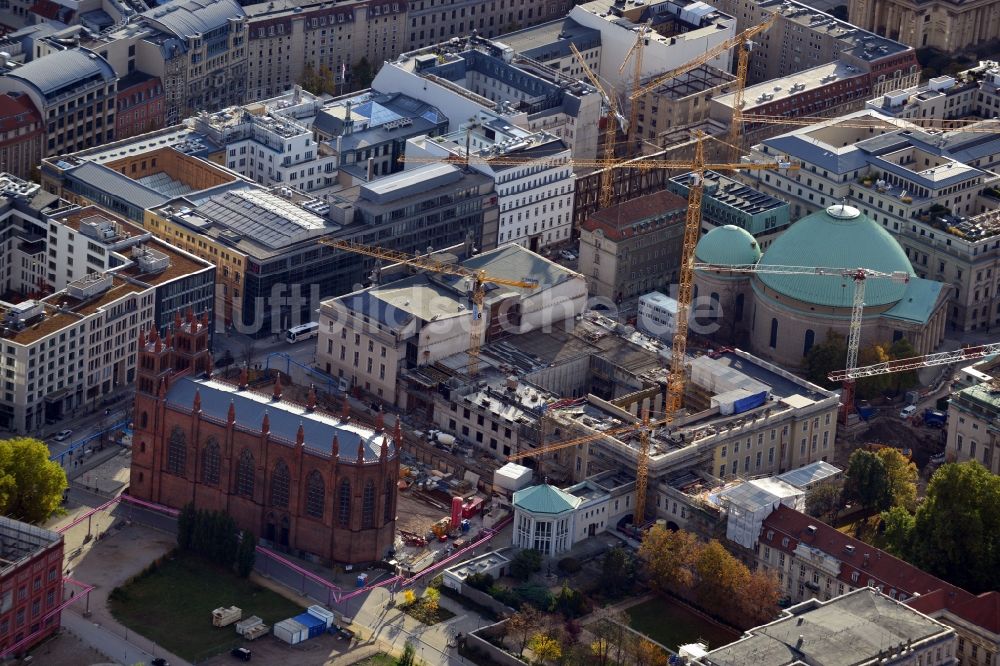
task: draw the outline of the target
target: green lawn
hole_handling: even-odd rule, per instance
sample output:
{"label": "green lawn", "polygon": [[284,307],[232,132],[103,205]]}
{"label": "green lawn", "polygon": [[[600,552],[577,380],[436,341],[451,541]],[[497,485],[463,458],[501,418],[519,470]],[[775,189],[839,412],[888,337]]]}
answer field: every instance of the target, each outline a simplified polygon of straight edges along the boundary
{"label": "green lawn", "polygon": [[696,642],[700,639],[707,641],[710,649],[724,645],[738,638],[738,633],[713,622],[690,610],[672,599],[658,597],[626,609],[631,627],[669,648],[676,651],[680,645]]}
{"label": "green lawn", "polygon": [[186,660],[196,663],[241,643],[234,626],[219,628],[212,626],[211,613],[215,608],[234,605],[242,609],[244,618],[255,614],[273,627],[274,623],[301,613],[303,609],[298,605],[271,591],[260,587],[200,557],[189,554],[180,554],[164,562],[157,570],[113,591],[109,598],[110,609],[115,618],[130,629],[146,637]]}

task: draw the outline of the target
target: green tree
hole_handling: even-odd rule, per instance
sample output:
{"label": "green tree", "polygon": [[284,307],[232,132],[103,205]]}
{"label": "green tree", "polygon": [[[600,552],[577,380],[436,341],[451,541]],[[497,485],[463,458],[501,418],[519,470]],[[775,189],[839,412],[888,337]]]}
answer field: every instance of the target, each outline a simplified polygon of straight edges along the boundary
{"label": "green tree", "polygon": [[[894,389],[898,392],[904,391],[919,385],[919,378],[915,370],[911,370],[904,372],[899,372],[888,375],[892,381]],[[907,339],[902,338],[891,344],[889,350],[889,354],[893,360],[911,358],[919,355],[917,351]]]}
{"label": "green tree", "polygon": [[900,558],[907,559],[911,556],[911,541],[915,524],[915,518],[909,511],[900,505],[896,505],[881,514],[881,523],[885,548],[890,553]]}
{"label": "green tree", "polygon": [[541,570],[542,555],[539,551],[532,549],[525,549],[518,552],[513,559],[511,563],[510,574],[514,577],[521,580],[527,580],[534,573]]}
{"label": "green tree", "polygon": [[849,501],[856,501],[869,511],[886,509],[890,506],[892,498],[887,470],[883,461],[876,453],[862,449],[856,449],[849,459],[844,488],[845,499]]}
{"label": "green tree", "polygon": [[336,90],[336,78],[332,70],[327,65],[321,65],[318,75],[321,93],[335,94]]}
{"label": "green tree", "polygon": [[559,593],[555,598],[554,609],[570,619],[580,617],[586,614],[590,610],[590,606],[585,596],[580,592],[571,588],[565,581]]}
{"label": "green tree", "polygon": [[[891,388],[893,380],[891,374],[883,374],[859,379],[856,383],[856,390],[858,398],[869,399],[882,395]],[[858,355],[858,366],[864,366],[887,362],[891,359],[886,345],[874,344],[869,346],[861,348]]]}
{"label": "green tree", "polygon": [[639,550],[639,556],[654,588],[662,592],[671,591],[684,595],[689,592],[695,581],[694,568],[701,546],[693,534],[682,531],[673,531],[655,524],[645,535]]}
{"label": "green tree", "polygon": [[809,515],[825,521],[835,516],[841,504],[843,491],[841,484],[831,482],[823,482],[810,489],[806,495],[806,510]]}
{"label": "green tree", "polygon": [[49,459],[49,452],[45,443],[33,438],[19,437],[0,441],[0,514],[30,523],[41,523],[48,519],[60,506],[67,484],[66,473],[59,464]]}
{"label": "green tree", "polygon": [[193,503],[188,503],[182,509],[178,516],[177,527],[178,532],[177,537],[178,547],[182,550],[186,550],[191,547],[197,514],[195,509]]}
{"label": "green tree", "polygon": [[912,561],[929,572],[976,593],[996,589],[1000,584],[1000,479],[976,461],[970,461],[960,464],[946,464],[937,470],[929,483],[925,499],[917,510],[911,543]]}
{"label": "green tree", "polygon": [[915,511],[917,500],[917,489],[916,484],[918,476],[917,466],[897,449],[889,447],[879,449],[876,453],[882,461],[885,467],[888,480],[892,506],[899,506],[904,508],[909,512]]}
{"label": "green tree", "polygon": [[362,56],[353,66],[350,71],[351,79],[351,90],[358,90],[370,87],[372,81],[374,76],[372,67],[366,57]]}
{"label": "green tree", "polygon": [[237,572],[240,577],[247,578],[252,571],[255,563],[256,555],[256,536],[249,531],[243,530],[236,555],[235,562]]}
{"label": "green tree", "polygon": [[416,649],[411,641],[407,641],[404,645],[403,653],[397,661],[397,666],[414,666],[415,662]]}
{"label": "green tree", "polygon": [[806,356],[806,373],[809,380],[821,386],[833,387],[827,378],[830,372],[844,368],[846,364],[846,341],[843,336],[829,329],[824,342],[815,344],[810,349]]}
{"label": "green tree", "polygon": [[308,64],[304,66],[302,77],[299,82],[303,89],[311,93],[316,94],[322,93],[322,81],[313,67]]}
{"label": "green tree", "polygon": [[611,597],[625,596],[631,590],[634,579],[635,571],[634,562],[628,553],[622,548],[616,546],[608,551],[603,558],[600,582],[600,588],[604,595]]}
{"label": "green tree", "polygon": [[547,661],[556,661],[560,659],[562,655],[562,650],[559,642],[545,633],[540,632],[533,635],[527,645],[535,656],[535,664],[542,664]]}

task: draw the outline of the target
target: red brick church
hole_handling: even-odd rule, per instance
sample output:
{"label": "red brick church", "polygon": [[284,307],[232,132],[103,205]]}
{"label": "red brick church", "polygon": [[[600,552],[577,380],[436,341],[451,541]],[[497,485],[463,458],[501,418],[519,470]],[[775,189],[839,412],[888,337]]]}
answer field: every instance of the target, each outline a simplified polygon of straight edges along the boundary
{"label": "red brick church", "polygon": [[302,555],[312,554],[327,562],[358,563],[382,560],[393,546],[399,464],[397,443],[402,438],[398,428],[393,436],[355,424],[346,413],[336,416],[317,409],[313,392],[305,406],[282,399],[280,380],[268,394],[249,389],[245,373],[237,384],[212,378],[213,363],[208,348],[208,321],[189,314],[186,322],[178,317],[164,338],[153,331],[139,338],[130,493],[137,497],[179,509],[191,501],[199,509],[226,511],[242,529],[246,528],[274,547]]}

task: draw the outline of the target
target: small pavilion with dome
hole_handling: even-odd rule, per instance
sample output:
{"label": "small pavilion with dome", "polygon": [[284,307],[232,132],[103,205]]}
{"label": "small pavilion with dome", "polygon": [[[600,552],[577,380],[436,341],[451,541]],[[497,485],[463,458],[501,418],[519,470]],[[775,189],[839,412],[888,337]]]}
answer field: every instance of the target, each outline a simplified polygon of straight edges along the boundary
{"label": "small pavilion with dome", "polygon": [[[906,338],[921,355],[933,352],[944,340],[949,285],[917,277],[904,250],[888,231],[851,206],[837,204],[808,215],[792,225],[763,252],[751,234],[733,225],[714,228],[701,238],[696,249],[696,262],[722,265],[794,266],[840,268],[867,268],[887,273],[904,272],[911,277],[904,283],[883,278],[867,279],[861,346]],[[847,338],[854,293],[854,281],[839,276],[775,274],[737,274],[720,271],[700,270],[695,273],[695,296],[717,302],[717,340],[747,347],[753,354],[789,367],[801,367],[809,350],[833,331]]]}

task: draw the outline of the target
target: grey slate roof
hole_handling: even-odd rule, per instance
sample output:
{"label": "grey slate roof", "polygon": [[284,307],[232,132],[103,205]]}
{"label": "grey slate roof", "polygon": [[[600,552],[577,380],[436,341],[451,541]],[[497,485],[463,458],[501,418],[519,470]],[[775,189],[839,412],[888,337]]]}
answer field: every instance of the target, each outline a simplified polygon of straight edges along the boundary
{"label": "grey slate roof", "polygon": [[[474,256],[460,263],[465,267],[472,270],[485,270],[487,274],[506,279],[517,280],[532,278],[538,281],[538,289],[522,289],[514,287],[501,287],[507,291],[518,291],[527,294],[536,293],[570,279],[577,275],[574,271],[565,268],[543,257],[517,245],[511,244]],[[466,279],[459,277],[445,279],[454,285]],[[490,297],[488,288],[486,297]]]}
{"label": "grey slate roof", "polygon": [[[334,436],[338,437],[340,462],[356,462],[360,441],[365,443],[365,462],[374,462],[379,459],[383,435],[350,423],[345,423],[325,414],[309,413],[302,407],[286,402],[273,402],[258,394],[238,390],[233,386],[208,379],[183,377],[173,382],[167,394],[168,404],[191,410],[196,390],[200,393],[201,407],[204,414],[222,421],[227,420],[230,404],[234,404],[237,424],[255,431],[260,432],[264,412],[268,414],[270,433],[289,442],[295,442],[299,425],[303,426],[305,447],[330,455]],[[396,454],[394,446],[389,436],[389,456]]]}
{"label": "grey slate roof", "polygon": [[182,39],[207,33],[215,29],[225,26],[229,19],[242,17],[246,15],[239,3],[234,0],[175,0],[142,13],[142,15]]}
{"label": "grey slate roof", "polygon": [[70,172],[75,179],[87,184],[100,191],[114,195],[128,202],[145,209],[160,206],[168,201],[166,197],[144,186],[138,182],[102,165],[87,161],[74,168]]}
{"label": "grey slate roof", "polygon": [[57,51],[36,59],[12,70],[7,76],[23,80],[37,88],[42,95],[49,96],[80,81],[99,75],[106,80],[112,80],[116,76],[109,63],[98,55],[87,49],[76,48],[63,51]]}

